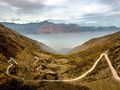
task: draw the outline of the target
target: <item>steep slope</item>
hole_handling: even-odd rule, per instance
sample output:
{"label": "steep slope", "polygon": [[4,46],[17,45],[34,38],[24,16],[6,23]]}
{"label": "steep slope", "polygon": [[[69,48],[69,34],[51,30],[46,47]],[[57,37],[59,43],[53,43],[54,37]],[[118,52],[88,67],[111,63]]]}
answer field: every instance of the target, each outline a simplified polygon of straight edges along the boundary
{"label": "steep slope", "polygon": [[[104,36],[102,37],[92,39],[82,45],[76,47],[72,49],[69,53],[76,53],[88,50],[91,48],[99,48],[97,47],[104,48],[105,45],[106,47],[105,48],[109,47],[113,47],[111,46],[117,44],[112,42],[115,42],[117,38],[118,40],[119,38],[119,32],[114,34]],[[97,49],[93,50],[95,51]]]}
{"label": "steep slope", "polygon": [[[112,48],[116,47],[116,44],[118,48],[120,44],[120,32],[117,32],[117,33],[109,35],[106,35],[106,36],[94,39],[91,40],[82,45],[77,47],[72,50],[68,56],[69,57],[78,61],[79,62],[81,63],[79,65],[78,63],[78,68],[80,68],[81,71],[82,69],[83,68],[84,71],[84,68],[89,68],[89,66],[93,65],[95,59],[96,60],[100,55],[100,54],[106,51],[111,51],[111,47]],[[87,65],[86,67],[82,67],[79,66],[84,66]],[[76,66],[77,66],[77,65],[75,62]],[[80,69],[76,69],[78,70]],[[119,52],[119,49],[118,50]]]}
{"label": "steep slope", "polygon": [[24,68],[24,64],[26,67],[28,64],[28,66],[32,63],[30,62],[34,62],[34,59],[32,59],[36,56],[41,57],[43,59],[49,58],[53,56],[50,56],[50,52],[49,54],[43,47],[47,47],[48,49],[48,47],[41,43],[30,39],[21,35],[16,32],[9,29],[0,24],[0,57],[1,61],[0,59],[1,64],[4,64],[2,65],[1,66],[1,71],[2,69],[5,73],[4,69],[8,67],[6,66],[9,66],[9,63],[7,63],[10,59],[11,57],[17,59],[18,63],[19,61],[19,64],[23,65],[21,67],[22,70]]}
{"label": "steep slope", "polygon": [[[14,31],[11,30],[11,32],[8,28],[7,30],[3,25],[0,25],[1,31],[0,29],[1,46],[3,41],[5,43],[6,41],[6,45],[7,45],[12,48],[11,49],[13,48],[11,47],[14,47],[16,46],[16,48],[17,46],[16,51],[18,48],[21,49],[25,49],[27,47],[34,49],[40,48],[38,50],[45,52],[49,52],[56,53],[56,52],[44,44],[36,41],[34,40],[28,39],[28,38],[23,36],[19,34]],[[8,47],[3,45],[3,48],[7,48]],[[11,44],[12,43],[15,45],[9,46]],[[19,46],[17,48],[18,43],[19,44],[21,45]],[[5,36],[7,39],[5,40]],[[14,48],[13,49],[15,50],[15,48]]]}
{"label": "steep slope", "polygon": [[119,77],[120,75],[120,40],[119,38],[118,44],[117,44],[109,50],[109,56],[114,67],[118,73]]}
{"label": "steep slope", "polygon": [[84,90],[88,90],[90,89],[84,86],[78,86],[72,85],[68,83],[61,82],[57,83],[51,83],[37,82],[37,80],[46,79],[46,80],[57,79],[65,79],[69,77],[67,76],[65,72],[69,70],[72,67],[68,64],[67,64],[69,60],[63,56],[54,55],[49,53],[42,49],[44,46],[44,44],[40,43],[37,42],[21,35],[14,31],[9,29],[4,26],[0,24],[0,90],[50,90],[48,89],[53,90],[57,88],[57,90],[65,90],[63,89],[71,90],[75,89],[76,90],[82,89]]}
{"label": "steep slope", "polygon": [[[120,32],[117,32],[117,33],[94,39],[91,40],[87,42],[81,46],[79,46],[73,49],[71,53],[67,56],[72,59],[74,60],[71,60],[71,65],[73,65],[74,63],[75,67],[69,72],[71,75],[71,76],[75,77],[79,76],[84,73],[92,67],[95,62],[101,54],[102,53],[106,51],[109,53],[107,53],[112,63],[112,64],[116,70],[119,76],[120,74]],[[119,90],[120,88],[120,83],[115,80],[112,76],[110,69],[107,62],[106,63],[106,59],[103,57],[101,61],[98,64],[95,69],[82,80],[82,82],[78,82],[74,84],[79,84],[83,85],[83,84],[89,88],[90,88],[94,90]]]}

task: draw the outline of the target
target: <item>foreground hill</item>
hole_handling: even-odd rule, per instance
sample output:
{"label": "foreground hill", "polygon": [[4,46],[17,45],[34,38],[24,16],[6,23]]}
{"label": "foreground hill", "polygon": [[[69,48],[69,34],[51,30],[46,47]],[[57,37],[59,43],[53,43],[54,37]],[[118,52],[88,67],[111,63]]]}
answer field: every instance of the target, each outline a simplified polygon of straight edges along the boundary
{"label": "foreground hill", "polygon": [[100,31],[110,30],[119,31],[120,29],[120,28],[112,26],[108,27],[102,27],[86,26],[82,26],[75,24],[63,24],[65,23],[61,24],[56,24],[51,22],[45,21],[44,22],[34,23],[23,24],[7,23],[3,22],[4,25],[12,29],[17,31],[18,32],[24,34],[22,33],[26,34],[30,34],[28,33],[33,34],[35,34],[48,33],[46,34],[50,33],[48,34],[53,33],[68,33],[75,32],[73,33],[77,32],[90,31],[97,31],[95,30]]}
{"label": "foreground hill", "polygon": [[85,64],[89,63],[89,65],[92,63],[94,63],[94,60],[100,56],[100,54],[106,51],[108,51],[108,53],[110,56],[111,57],[116,57],[115,54],[117,55],[117,59],[119,59],[119,55],[117,54],[119,54],[120,42],[120,32],[119,32],[112,34],[108,35],[98,38],[93,39],[87,42],[80,46],[78,46],[74,48],[69,52],[68,56],[72,58],[78,58],[78,61],[80,58],[81,62],[85,62],[83,63]]}
{"label": "foreground hill", "polygon": [[[109,35],[107,35],[103,37],[93,39],[87,42],[80,46],[76,47],[70,52],[68,56],[73,59],[71,62],[71,63],[77,65],[69,72],[71,75],[72,76],[76,76],[76,77],[80,75],[86,71],[90,69],[101,54],[102,53],[107,51],[108,56],[112,63],[112,64],[120,77],[120,32],[117,32],[117,33]],[[120,88],[120,83],[116,81],[115,80],[112,75],[111,72],[111,71],[105,58],[103,57],[101,61],[98,64],[94,70],[84,78],[82,84],[83,84],[90,88],[94,90],[119,90]],[[77,62],[74,62],[75,61]]]}

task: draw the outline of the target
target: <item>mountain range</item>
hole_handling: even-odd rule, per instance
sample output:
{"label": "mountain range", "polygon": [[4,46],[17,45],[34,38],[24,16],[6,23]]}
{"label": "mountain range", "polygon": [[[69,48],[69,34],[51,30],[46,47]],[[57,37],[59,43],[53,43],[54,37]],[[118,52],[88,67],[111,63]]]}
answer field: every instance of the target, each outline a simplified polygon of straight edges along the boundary
{"label": "mountain range", "polygon": [[41,42],[38,42],[22,35],[13,30],[8,28],[1,24],[0,25],[0,90],[120,90],[120,82],[116,81],[113,76],[107,62],[106,61],[105,57],[102,57],[100,62],[97,65],[94,70],[93,70],[86,76],[79,80],[72,82],[51,82],[37,81],[40,80],[70,80],[70,79],[78,77],[82,75],[91,68],[102,53],[107,52],[107,54],[113,66],[117,72],[120,77],[120,66],[119,68],[120,62],[120,32],[93,39],[77,47],[70,51],[70,53],[66,55],[62,55],[55,53],[55,54],[50,52],[47,48],[50,48]]}
{"label": "mountain range", "polygon": [[11,23],[3,22],[1,23],[8,27],[18,32],[24,34],[22,33],[29,34],[37,34],[46,33],[44,34],[48,33],[46,34],[55,33],[66,33],[77,32],[90,31],[94,31],[98,30],[99,31],[110,30],[114,30],[119,31],[120,29],[120,28],[114,26],[104,27],[87,26],[82,26],[75,24],[63,24],[65,23],[60,24],[56,24],[51,22],[45,21],[43,22],[35,23],[19,24]]}

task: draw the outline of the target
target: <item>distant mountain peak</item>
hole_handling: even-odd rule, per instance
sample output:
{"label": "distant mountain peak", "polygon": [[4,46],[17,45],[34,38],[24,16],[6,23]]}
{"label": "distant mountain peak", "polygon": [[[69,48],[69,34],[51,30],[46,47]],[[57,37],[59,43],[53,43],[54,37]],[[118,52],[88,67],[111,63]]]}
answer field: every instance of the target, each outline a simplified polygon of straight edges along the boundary
{"label": "distant mountain peak", "polygon": [[120,28],[114,26],[104,27],[88,26],[82,26],[75,24],[69,23],[71,24],[67,24],[61,23],[63,24],[58,24],[51,22],[50,22],[47,20],[42,22],[36,23],[31,23],[23,24],[19,24],[9,23],[3,22],[4,25],[12,29],[17,31],[17,32],[30,34],[34,34],[49,33],[68,33],[75,32],[75,33],[87,31],[97,31],[95,30],[99,31],[112,30],[120,31]]}

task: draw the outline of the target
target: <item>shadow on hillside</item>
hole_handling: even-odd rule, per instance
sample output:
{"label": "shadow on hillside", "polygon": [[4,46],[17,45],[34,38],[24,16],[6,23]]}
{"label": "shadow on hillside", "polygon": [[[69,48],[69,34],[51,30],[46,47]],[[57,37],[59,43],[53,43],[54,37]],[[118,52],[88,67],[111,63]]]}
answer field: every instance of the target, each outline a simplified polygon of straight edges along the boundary
{"label": "shadow on hillside", "polygon": [[50,83],[42,83],[45,84],[40,86],[42,87],[39,87],[39,90],[91,90],[89,88],[85,86],[82,86],[78,85],[80,86],[73,84],[74,82],[70,84],[71,83],[59,82],[50,82],[52,83],[48,82]]}
{"label": "shadow on hillside", "polygon": [[57,83],[53,82],[49,83],[51,82],[42,82],[38,84],[40,85],[38,85],[34,83],[30,83],[24,84],[21,82],[17,80],[14,79],[12,80],[11,81],[6,83],[7,84],[1,85],[0,86],[0,90],[90,90],[90,89],[84,86],[80,86],[72,84],[61,82],[55,82]]}

